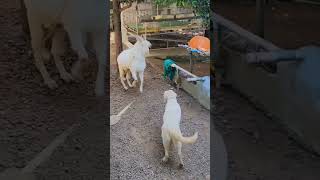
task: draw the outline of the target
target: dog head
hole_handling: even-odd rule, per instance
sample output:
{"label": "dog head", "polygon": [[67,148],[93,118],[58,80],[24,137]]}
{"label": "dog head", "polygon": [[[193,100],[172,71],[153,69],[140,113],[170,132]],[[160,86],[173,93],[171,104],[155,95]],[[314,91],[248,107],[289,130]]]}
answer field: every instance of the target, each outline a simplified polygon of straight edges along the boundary
{"label": "dog head", "polygon": [[177,94],[172,90],[168,90],[164,92],[164,101],[165,103],[168,99],[172,98],[176,98],[177,96]]}

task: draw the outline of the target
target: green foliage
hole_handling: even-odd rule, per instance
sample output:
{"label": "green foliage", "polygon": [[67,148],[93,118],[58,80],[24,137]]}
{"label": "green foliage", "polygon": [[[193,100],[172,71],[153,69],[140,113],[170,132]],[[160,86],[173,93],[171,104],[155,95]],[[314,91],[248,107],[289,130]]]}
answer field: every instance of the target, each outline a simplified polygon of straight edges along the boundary
{"label": "green foliage", "polygon": [[191,6],[191,3],[190,5],[189,0],[154,0],[154,2],[158,5],[164,7],[162,6],[167,6],[172,4],[176,4],[178,7],[182,7]]}
{"label": "green foliage", "polygon": [[[153,2],[154,2],[161,7],[166,6],[173,4],[175,4],[179,7],[191,7],[196,13],[198,15],[203,19],[204,26],[207,27],[209,26],[209,22],[210,22],[209,18],[210,0],[153,0]],[[143,2],[143,0],[120,0],[121,3],[128,3],[136,1],[141,2]]]}
{"label": "green foliage", "polygon": [[207,27],[209,26],[210,19],[209,21],[210,0],[154,0],[155,3],[161,6],[167,6],[172,4],[176,4],[179,7],[190,7],[195,10],[196,14],[200,16],[203,20],[204,26]]}
{"label": "green foliage", "polygon": [[122,3],[130,3],[138,1],[139,2],[143,2],[145,0],[119,0],[121,4]]}

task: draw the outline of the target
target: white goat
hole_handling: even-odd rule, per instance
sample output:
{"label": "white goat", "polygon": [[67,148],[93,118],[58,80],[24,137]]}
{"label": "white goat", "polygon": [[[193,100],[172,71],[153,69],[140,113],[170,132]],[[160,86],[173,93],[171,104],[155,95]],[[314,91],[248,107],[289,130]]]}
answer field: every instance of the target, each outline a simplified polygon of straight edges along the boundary
{"label": "white goat", "polygon": [[[93,38],[93,45],[98,61],[98,70],[95,88],[96,96],[104,95],[104,78],[106,66],[106,56],[107,50],[106,46],[107,38],[107,18],[108,1],[98,0],[28,0],[24,0],[27,11],[28,20],[31,37],[31,42],[35,63],[41,74],[47,86],[52,89],[57,87],[56,82],[51,78],[44,65],[44,60],[50,59],[51,53],[46,49],[45,49],[43,41],[44,33],[41,26],[61,24],[68,34],[71,42],[72,49],[78,54],[79,60],[72,66],[72,73],[73,77],[81,78],[80,71],[82,62],[88,59],[88,54],[84,46],[88,40],[87,33],[91,33]],[[51,50],[58,70],[62,79],[68,82],[72,80],[72,76],[66,71],[59,57],[64,53],[63,39],[64,35],[61,30],[53,33],[52,48]]]}
{"label": "white goat", "polygon": [[[121,52],[118,57],[117,60],[119,68],[120,78],[122,84],[125,90],[129,88],[125,85],[124,81],[127,80],[129,87],[135,87],[138,80],[137,78],[137,74],[139,75],[140,83],[140,90],[141,94],[143,91],[143,87],[144,71],[146,67],[145,57],[149,52],[149,48],[151,47],[151,43],[148,41],[139,36],[135,36],[137,40],[133,47],[130,48]],[[134,80],[132,84],[130,82],[130,71]]]}

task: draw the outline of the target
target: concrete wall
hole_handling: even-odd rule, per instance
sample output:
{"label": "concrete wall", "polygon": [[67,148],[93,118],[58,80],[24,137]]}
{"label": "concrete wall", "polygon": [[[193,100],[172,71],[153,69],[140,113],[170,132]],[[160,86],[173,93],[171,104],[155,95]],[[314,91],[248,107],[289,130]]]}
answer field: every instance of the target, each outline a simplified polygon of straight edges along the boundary
{"label": "concrete wall", "polygon": [[202,82],[200,81],[195,84],[191,83],[184,79],[182,79],[182,81],[181,85],[183,89],[196,99],[197,99],[199,103],[207,109],[210,110],[210,96],[207,96],[206,91],[205,93],[202,89]]}
{"label": "concrete wall", "polygon": [[282,62],[277,64],[277,72],[272,74],[261,68],[246,63],[245,57],[238,54],[227,53],[223,51],[223,59],[225,66],[225,80],[231,83],[233,87],[260,104],[262,104],[265,110],[269,112],[288,127],[288,129],[294,132],[294,136],[303,144],[320,154],[320,70],[320,56],[313,52],[308,52],[305,54],[311,54],[310,58],[302,63],[296,62]]}

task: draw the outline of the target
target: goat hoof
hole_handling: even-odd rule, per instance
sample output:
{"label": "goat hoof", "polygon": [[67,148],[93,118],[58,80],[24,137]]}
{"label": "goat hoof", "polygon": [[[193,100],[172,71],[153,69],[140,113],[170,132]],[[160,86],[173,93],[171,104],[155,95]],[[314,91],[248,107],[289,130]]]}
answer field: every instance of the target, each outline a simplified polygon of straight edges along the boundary
{"label": "goat hoof", "polygon": [[72,72],[72,76],[74,79],[72,80],[76,80],[74,81],[78,82],[83,80],[83,76],[81,75],[80,74],[80,73],[73,71]]}
{"label": "goat hoof", "polygon": [[46,81],[45,80],[45,84],[51,89],[54,89],[58,87],[57,83],[53,80],[51,79]]}
{"label": "goat hoof", "polygon": [[62,75],[61,73],[61,79],[62,79],[66,82],[68,83],[72,81],[73,81],[73,76],[72,78],[71,74],[67,73],[63,73]]}

